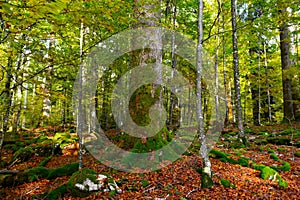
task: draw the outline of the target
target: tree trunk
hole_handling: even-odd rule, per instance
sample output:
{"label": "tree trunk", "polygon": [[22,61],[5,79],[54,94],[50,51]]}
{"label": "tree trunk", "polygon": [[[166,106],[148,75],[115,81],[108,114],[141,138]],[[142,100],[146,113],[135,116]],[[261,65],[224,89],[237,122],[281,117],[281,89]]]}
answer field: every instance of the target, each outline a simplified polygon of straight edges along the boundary
{"label": "tree trunk", "polygon": [[203,162],[203,166],[201,185],[202,188],[211,188],[212,186],[212,180],[211,163],[208,154],[208,150],[206,141],[206,137],[204,129],[204,120],[202,106],[202,79],[202,74],[203,60],[202,56],[203,26],[203,2],[204,1],[200,0],[198,2],[198,34],[197,55],[196,54],[197,61],[196,65],[197,77],[196,88],[197,108],[197,112],[198,126],[200,145],[201,145],[199,154],[202,158]]}
{"label": "tree trunk", "polygon": [[83,101],[82,103],[83,95],[82,87],[83,81],[83,43],[84,37],[83,26],[83,22],[82,20],[80,27],[80,61],[79,78],[79,82],[78,101],[78,105],[77,124],[77,132],[79,139],[79,153],[78,151],[79,159],[79,170],[83,168],[82,152],[83,148],[83,121],[82,117],[83,113]]}
{"label": "tree trunk", "polygon": [[233,56],[234,74],[234,78],[235,94],[235,98],[237,117],[238,122],[239,136],[243,143],[245,144],[247,143],[246,138],[244,134],[244,129],[243,125],[241,99],[240,90],[240,77],[239,73],[238,48],[237,28],[236,19],[236,0],[231,0],[231,5],[232,25],[232,31],[233,51]]}
{"label": "tree trunk", "polygon": [[12,101],[12,94],[10,86],[11,86],[12,72],[11,73],[12,64],[12,60],[10,56],[8,59],[8,63],[6,73],[6,77],[5,90],[4,95],[5,93],[5,113],[3,125],[3,130],[0,142],[0,155],[1,157],[1,153],[4,140],[6,132],[7,132],[8,128],[8,124],[10,116],[11,107]]}
{"label": "tree trunk", "polygon": [[294,111],[292,93],[292,89],[291,80],[289,76],[288,77],[287,72],[290,68],[290,61],[289,54],[290,44],[288,24],[284,18],[287,17],[288,13],[287,12],[287,8],[283,7],[282,6],[280,1],[279,4],[279,16],[281,19],[279,30],[280,32],[280,45],[281,57],[282,77],[282,81],[283,99],[284,121],[288,121],[293,120],[295,119],[294,115]]}

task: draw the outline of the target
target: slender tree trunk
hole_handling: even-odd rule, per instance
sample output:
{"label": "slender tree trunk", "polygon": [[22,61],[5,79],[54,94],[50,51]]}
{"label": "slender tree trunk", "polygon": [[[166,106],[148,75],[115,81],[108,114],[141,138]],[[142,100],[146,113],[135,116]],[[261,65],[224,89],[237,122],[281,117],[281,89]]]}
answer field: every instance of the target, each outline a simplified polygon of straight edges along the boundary
{"label": "slender tree trunk", "polygon": [[268,69],[267,54],[265,41],[263,45],[264,57],[265,58],[264,61],[265,69],[266,77],[267,93],[267,98],[268,110],[268,114],[269,122],[272,123],[272,110],[271,105],[270,90],[269,82],[268,77],[269,76],[268,71]]}
{"label": "slender tree trunk", "polygon": [[246,138],[244,134],[244,129],[243,125],[241,100],[240,87],[240,82],[238,54],[238,42],[237,33],[236,14],[236,0],[231,0],[231,5],[232,25],[232,31],[233,51],[233,55],[234,75],[235,95],[235,97],[237,117],[238,122],[239,136],[243,143],[245,144],[247,143]]}
{"label": "slender tree trunk", "polygon": [[46,58],[49,59],[48,65],[49,65],[48,71],[45,75],[43,79],[43,83],[42,86],[44,95],[43,102],[43,107],[42,114],[43,118],[42,121],[42,125],[46,125],[49,121],[49,119],[51,111],[51,102],[50,98],[51,96],[50,92],[51,88],[51,84],[50,80],[47,80],[47,76],[50,77],[51,77],[52,64],[52,59],[50,51],[53,42],[51,37],[47,41],[46,45],[48,53],[47,51],[47,53]]}
{"label": "slender tree trunk", "polygon": [[[260,52],[258,54],[258,124],[260,127],[261,123],[261,57]],[[258,47],[258,51],[260,51],[260,50]]]}
{"label": "slender tree trunk", "polygon": [[83,39],[84,35],[83,28],[83,22],[81,22],[80,31],[80,61],[79,78],[79,82],[78,101],[78,105],[77,124],[77,132],[79,139],[79,170],[82,169],[83,165],[82,157],[83,143],[83,121],[82,117],[83,113],[83,107],[82,103],[83,93],[82,89],[83,79]]}
{"label": "slender tree trunk", "polygon": [[10,56],[8,59],[8,63],[6,73],[5,94],[5,113],[3,125],[3,131],[1,136],[0,145],[0,155],[1,157],[2,148],[6,132],[7,132],[8,128],[8,124],[10,116],[11,107],[12,101],[12,94],[10,86],[11,86],[12,72],[11,73],[12,64],[12,60]]}
{"label": "slender tree trunk", "polygon": [[198,36],[197,53],[196,57],[197,57],[196,69],[197,73],[196,93],[197,101],[197,112],[198,126],[200,145],[201,145],[199,154],[202,158],[204,167],[203,166],[201,185],[202,188],[208,188],[212,187],[212,180],[211,163],[208,154],[208,150],[206,141],[206,137],[204,129],[204,120],[202,106],[202,79],[202,70],[203,64],[202,53],[203,49],[202,45],[203,37],[203,2],[204,1],[200,0],[198,2]]}

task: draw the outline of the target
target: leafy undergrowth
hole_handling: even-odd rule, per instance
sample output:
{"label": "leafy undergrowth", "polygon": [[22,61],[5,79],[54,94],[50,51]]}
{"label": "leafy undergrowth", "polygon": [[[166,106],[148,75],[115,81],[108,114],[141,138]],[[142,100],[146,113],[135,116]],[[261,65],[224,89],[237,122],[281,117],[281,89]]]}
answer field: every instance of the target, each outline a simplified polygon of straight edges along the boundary
{"label": "leafy undergrowth", "polygon": [[[132,174],[124,172],[120,172],[107,167],[96,160],[89,154],[85,154],[83,158],[84,167],[92,169],[99,173],[107,173],[111,175],[122,190],[122,194],[118,194],[111,192],[100,192],[92,194],[85,199],[153,199],[157,198],[176,199],[273,199],[297,199],[300,195],[300,157],[294,155],[296,152],[300,152],[300,148],[283,145],[265,144],[267,145],[258,145],[251,143],[251,147],[235,149],[233,148],[228,148],[220,143],[214,149],[220,152],[224,152],[226,156],[222,155],[218,157],[211,157],[214,186],[210,189],[201,189],[199,184],[201,183],[201,176],[198,172],[202,166],[200,157],[194,154],[188,156],[184,155],[175,162],[161,169],[154,172],[141,174]],[[13,187],[6,187],[2,188],[0,193],[1,199],[29,199],[34,195],[45,193],[67,183],[71,176],[63,176],[49,180],[41,178],[33,182]],[[261,178],[261,171],[253,168],[252,163],[254,163],[278,169],[278,173],[288,184],[286,188],[280,187],[277,181],[271,180],[265,180]],[[50,158],[45,165],[46,168],[58,168],[70,163],[78,162],[78,157],[73,155],[57,155]],[[29,168],[36,167],[46,158],[35,155],[25,162],[14,165],[12,169],[24,170]],[[59,199],[79,199],[68,193]],[[290,164],[290,170],[279,170],[285,162]],[[13,154],[6,154],[10,158]]]}

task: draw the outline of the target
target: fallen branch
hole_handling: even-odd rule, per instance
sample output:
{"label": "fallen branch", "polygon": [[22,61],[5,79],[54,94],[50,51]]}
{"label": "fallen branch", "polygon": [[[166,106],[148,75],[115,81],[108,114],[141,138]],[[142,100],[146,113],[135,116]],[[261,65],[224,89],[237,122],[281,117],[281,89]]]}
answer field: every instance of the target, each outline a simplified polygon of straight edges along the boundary
{"label": "fallen branch", "polygon": [[19,170],[0,170],[0,174],[15,174],[19,172]]}

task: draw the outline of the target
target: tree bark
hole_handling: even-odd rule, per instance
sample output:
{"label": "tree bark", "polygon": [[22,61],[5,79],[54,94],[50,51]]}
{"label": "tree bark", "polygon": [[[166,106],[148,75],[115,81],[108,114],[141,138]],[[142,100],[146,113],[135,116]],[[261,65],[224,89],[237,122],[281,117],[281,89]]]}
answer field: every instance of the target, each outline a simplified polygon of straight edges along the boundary
{"label": "tree bark", "polygon": [[287,72],[290,68],[291,62],[289,56],[290,44],[289,31],[288,24],[285,18],[288,16],[287,8],[286,7],[283,2],[278,1],[278,12],[280,20],[279,33],[280,31],[280,48],[281,56],[282,78],[283,101],[284,121],[290,121],[295,119],[294,114],[294,109],[292,93],[292,86],[290,77],[287,74]]}
{"label": "tree bark", "polygon": [[243,143],[245,144],[247,143],[246,138],[244,134],[244,129],[243,125],[241,100],[240,87],[240,80],[239,69],[238,50],[238,43],[237,32],[236,13],[236,0],[231,0],[231,5],[232,25],[232,31],[233,51],[233,55],[234,75],[235,96],[236,109],[238,125],[239,132],[239,136]]}
{"label": "tree bark", "polygon": [[200,145],[201,145],[199,154],[202,158],[204,167],[203,166],[201,185],[202,188],[208,188],[212,187],[212,180],[211,163],[208,154],[208,150],[206,142],[206,137],[204,129],[204,120],[202,106],[202,74],[203,62],[202,53],[203,49],[202,45],[203,37],[203,2],[204,1],[200,0],[198,2],[198,36],[197,53],[196,57],[197,59],[196,68],[197,74],[196,91],[197,105],[196,103],[197,109],[198,126]]}

